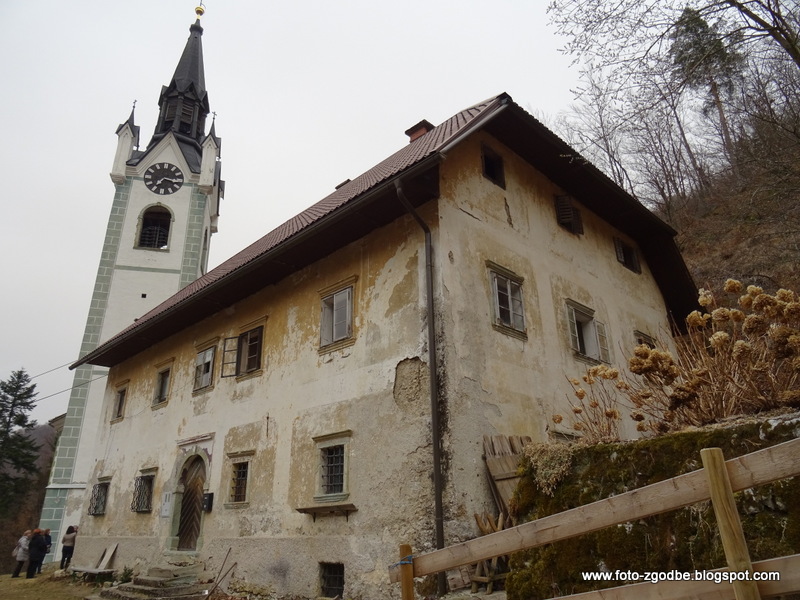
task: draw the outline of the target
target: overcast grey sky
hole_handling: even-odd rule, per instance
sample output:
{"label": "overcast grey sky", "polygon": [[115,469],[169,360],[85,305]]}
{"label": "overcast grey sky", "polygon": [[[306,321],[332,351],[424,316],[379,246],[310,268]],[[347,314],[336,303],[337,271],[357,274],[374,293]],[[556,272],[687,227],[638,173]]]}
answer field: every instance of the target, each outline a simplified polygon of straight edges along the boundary
{"label": "overcast grey sky", "polygon": [[[202,22],[206,81],[212,111],[217,113],[216,131],[222,139],[223,176],[227,185],[217,233],[212,239],[210,265],[215,266],[306,207],[329,194],[340,181],[357,176],[408,142],[404,130],[424,118],[436,125],[466,107],[502,92],[546,122],[569,104],[577,73],[557,50],[561,43],[547,25],[546,0],[410,0],[394,3],[361,0],[278,2],[247,0],[208,0]],[[114,190],[109,174],[116,147],[115,128],[128,117],[134,99],[143,147],[152,136],[161,86],[169,83],[193,21],[195,4],[188,0],[75,0],[71,2],[0,0],[0,163],[3,169],[4,213],[0,223],[0,258],[2,266],[0,380],[22,366],[33,376],[56,369],[36,379],[40,401],[34,416],[42,422],[65,411],[73,375],[64,365],[77,358]]]}

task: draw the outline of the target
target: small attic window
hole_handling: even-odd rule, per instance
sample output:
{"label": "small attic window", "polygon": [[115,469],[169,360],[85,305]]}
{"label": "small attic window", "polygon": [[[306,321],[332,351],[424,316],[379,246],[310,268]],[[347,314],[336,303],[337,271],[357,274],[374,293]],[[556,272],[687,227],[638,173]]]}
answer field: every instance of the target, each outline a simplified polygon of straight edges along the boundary
{"label": "small attic window", "polygon": [[502,157],[490,148],[484,145],[482,148],[482,159],[483,175],[492,182],[500,187],[505,189],[504,165]]}
{"label": "small attic window", "polygon": [[580,210],[576,207],[574,199],[570,196],[562,195],[555,196],[555,206],[557,221],[560,226],[574,234],[579,235],[584,233]]}

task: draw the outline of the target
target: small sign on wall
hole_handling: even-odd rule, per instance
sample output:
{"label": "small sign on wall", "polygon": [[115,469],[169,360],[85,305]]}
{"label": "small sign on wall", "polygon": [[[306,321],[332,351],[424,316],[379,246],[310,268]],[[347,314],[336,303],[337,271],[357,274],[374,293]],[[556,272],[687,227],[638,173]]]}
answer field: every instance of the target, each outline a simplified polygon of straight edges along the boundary
{"label": "small sign on wall", "polygon": [[173,492],[164,492],[162,495],[162,499],[160,516],[163,518],[168,518],[172,515],[173,496]]}

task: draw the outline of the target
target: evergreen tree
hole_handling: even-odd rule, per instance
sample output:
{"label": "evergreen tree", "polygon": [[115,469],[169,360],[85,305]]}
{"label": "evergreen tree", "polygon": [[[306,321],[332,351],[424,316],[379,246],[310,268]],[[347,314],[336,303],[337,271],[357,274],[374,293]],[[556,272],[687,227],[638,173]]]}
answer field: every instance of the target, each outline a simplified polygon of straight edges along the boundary
{"label": "evergreen tree", "polygon": [[36,395],[36,385],[30,383],[30,378],[24,369],[13,371],[8,379],[0,382],[0,518],[6,515],[14,509],[15,502],[28,489],[32,475],[37,472],[36,463],[39,447],[27,434],[37,423],[30,419],[30,411],[34,408]]}

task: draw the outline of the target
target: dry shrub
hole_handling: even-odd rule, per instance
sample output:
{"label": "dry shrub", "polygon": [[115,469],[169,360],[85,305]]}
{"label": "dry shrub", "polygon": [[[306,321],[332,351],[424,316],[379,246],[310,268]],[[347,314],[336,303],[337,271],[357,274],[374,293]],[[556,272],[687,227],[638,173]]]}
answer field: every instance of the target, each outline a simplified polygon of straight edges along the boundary
{"label": "dry shrub", "polygon": [[[705,311],[694,311],[686,317],[687,333],[675,340],[676,354],[642,345],[636,347],[629,363],[630,376],[624,377],[615,370],[604,366],[591,367],[583,377],[584,387],[576,380],[571,380],[578,402],[572,404],[573,428],[584,435],[589,442],[608,441],[618,436],[620,415],[627,413],[637,422],[638,431],[658,434],[693,426],[707,425],[733,416],[754,414],[783,407],[800,408],[800,300],[795,292],[782,289],[771,295],[754,285],[744,290],[740,282],[728,279],[719,295],[704,289],[699,290],[699,303]],[[560,414],[553,417],[556,424],[564,419]]]}

